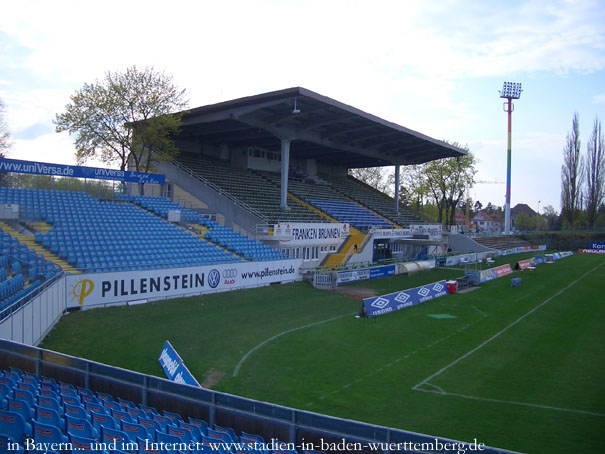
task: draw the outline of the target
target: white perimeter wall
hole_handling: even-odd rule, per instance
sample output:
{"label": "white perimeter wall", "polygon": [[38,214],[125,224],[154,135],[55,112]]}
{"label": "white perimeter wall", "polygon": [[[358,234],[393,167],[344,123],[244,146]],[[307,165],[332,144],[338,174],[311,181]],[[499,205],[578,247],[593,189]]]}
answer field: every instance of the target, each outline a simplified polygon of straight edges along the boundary
{"label": "white perimeter wall", "polygon": [[65,282],[65,278],[61,278],[54,283],[8,317],[0,322],[0,338],[11,340],[34,346],[38,345],[62,315],[66,307]]}

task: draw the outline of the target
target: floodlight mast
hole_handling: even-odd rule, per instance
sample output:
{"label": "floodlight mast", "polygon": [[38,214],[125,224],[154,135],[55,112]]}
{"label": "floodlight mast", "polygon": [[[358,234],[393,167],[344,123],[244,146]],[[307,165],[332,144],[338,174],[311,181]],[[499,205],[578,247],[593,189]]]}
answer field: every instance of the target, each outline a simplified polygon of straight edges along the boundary
{"label": "floodlight mast", "polygon": [[505,234],[509,235],[511,230],[510,207],[511,185],[511,157],[512,137],[511,133],[512,125],[512,114],[514,107],[511,99],[519,99],[522,91],[521,83],[504,82],[502,91],[500,91],[500,98],[508,99],[504,105],[504,109],[508,114],[508,136],[507,159],[507,174],[506,191],[505,214]]}

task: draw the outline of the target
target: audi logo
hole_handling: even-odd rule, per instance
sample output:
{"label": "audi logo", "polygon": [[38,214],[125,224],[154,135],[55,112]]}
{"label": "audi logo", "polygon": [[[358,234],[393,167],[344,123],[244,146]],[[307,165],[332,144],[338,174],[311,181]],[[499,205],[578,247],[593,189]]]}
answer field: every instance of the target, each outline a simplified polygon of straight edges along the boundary
{"label": "audi logo", "polygon": [[224,269],[222,274],[223,276],[223,278],[233,278],[237,277],[237,269]]}

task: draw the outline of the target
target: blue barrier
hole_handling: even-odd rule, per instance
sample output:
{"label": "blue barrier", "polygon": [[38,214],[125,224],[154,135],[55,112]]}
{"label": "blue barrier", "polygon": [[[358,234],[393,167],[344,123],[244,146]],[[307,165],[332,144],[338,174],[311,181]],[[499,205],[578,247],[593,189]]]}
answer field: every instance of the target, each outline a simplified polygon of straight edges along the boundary
{"label": "blue barrier", "polygon": [[423,303],[432,299],[443,296],[448,294],[445,279],[431,284],[376,297],[367,298],[363,300],[368,316],[373,316],[380,315]]}
{"label": "blue barrier", "polygon": [[385,277],[391,276],[395,275],[395,265],[384,265],[386,266],[381,266],[357,270],[343,271],[339,271],[337,274],[337,283],[343,283]]}
{"label": "blue barrier", "polygon": [[159,361],[166,375],[170,380],[178,383],[187,384],[192,386],[201,387],[201,386],[189,371],[176,351],[167,339],[159,358]]}

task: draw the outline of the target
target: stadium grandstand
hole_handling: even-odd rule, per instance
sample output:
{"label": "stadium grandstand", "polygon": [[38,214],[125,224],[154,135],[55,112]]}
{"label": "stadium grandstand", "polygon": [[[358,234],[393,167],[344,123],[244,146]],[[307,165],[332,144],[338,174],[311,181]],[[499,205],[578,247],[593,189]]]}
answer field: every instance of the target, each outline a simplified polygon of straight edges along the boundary
{"label": "stadium grandstand", "polygon": [[[192,109],[184,113],[181,131],[174,140],[181,152],[173,162],[160,162],[152,174],[0,159],[0,229],[2,252],[0,259],[0,339],[0,403],[0,446],[3,451],[9,442],[18,453],[26,450],[26,437],[38,442],[71,442],[85,450],[97,441],[201,442],[196,452],[310,453],[319,451],[292,448],[302,440],[399,441],[432,441],[436,438],[286,408],[188,386],[35,348],[66,311],[122,304],[139,304],[164,299],[299,281],[304,270],[321,265],[332,267],[409,255],[420,256],[444,247],[440,227],[408,209],[399,201],[348,175],[350,168],[395,166],[395,187],[399,187],[399,166],[463,155],[465,151],[308,90],[297,87]],[[207,449],[215,441],[250,443],[286,442],[271,449]],[[58,183],[73,179],[80,182],[67,189]],[[178,452],[144,448],[136,452]]]}

